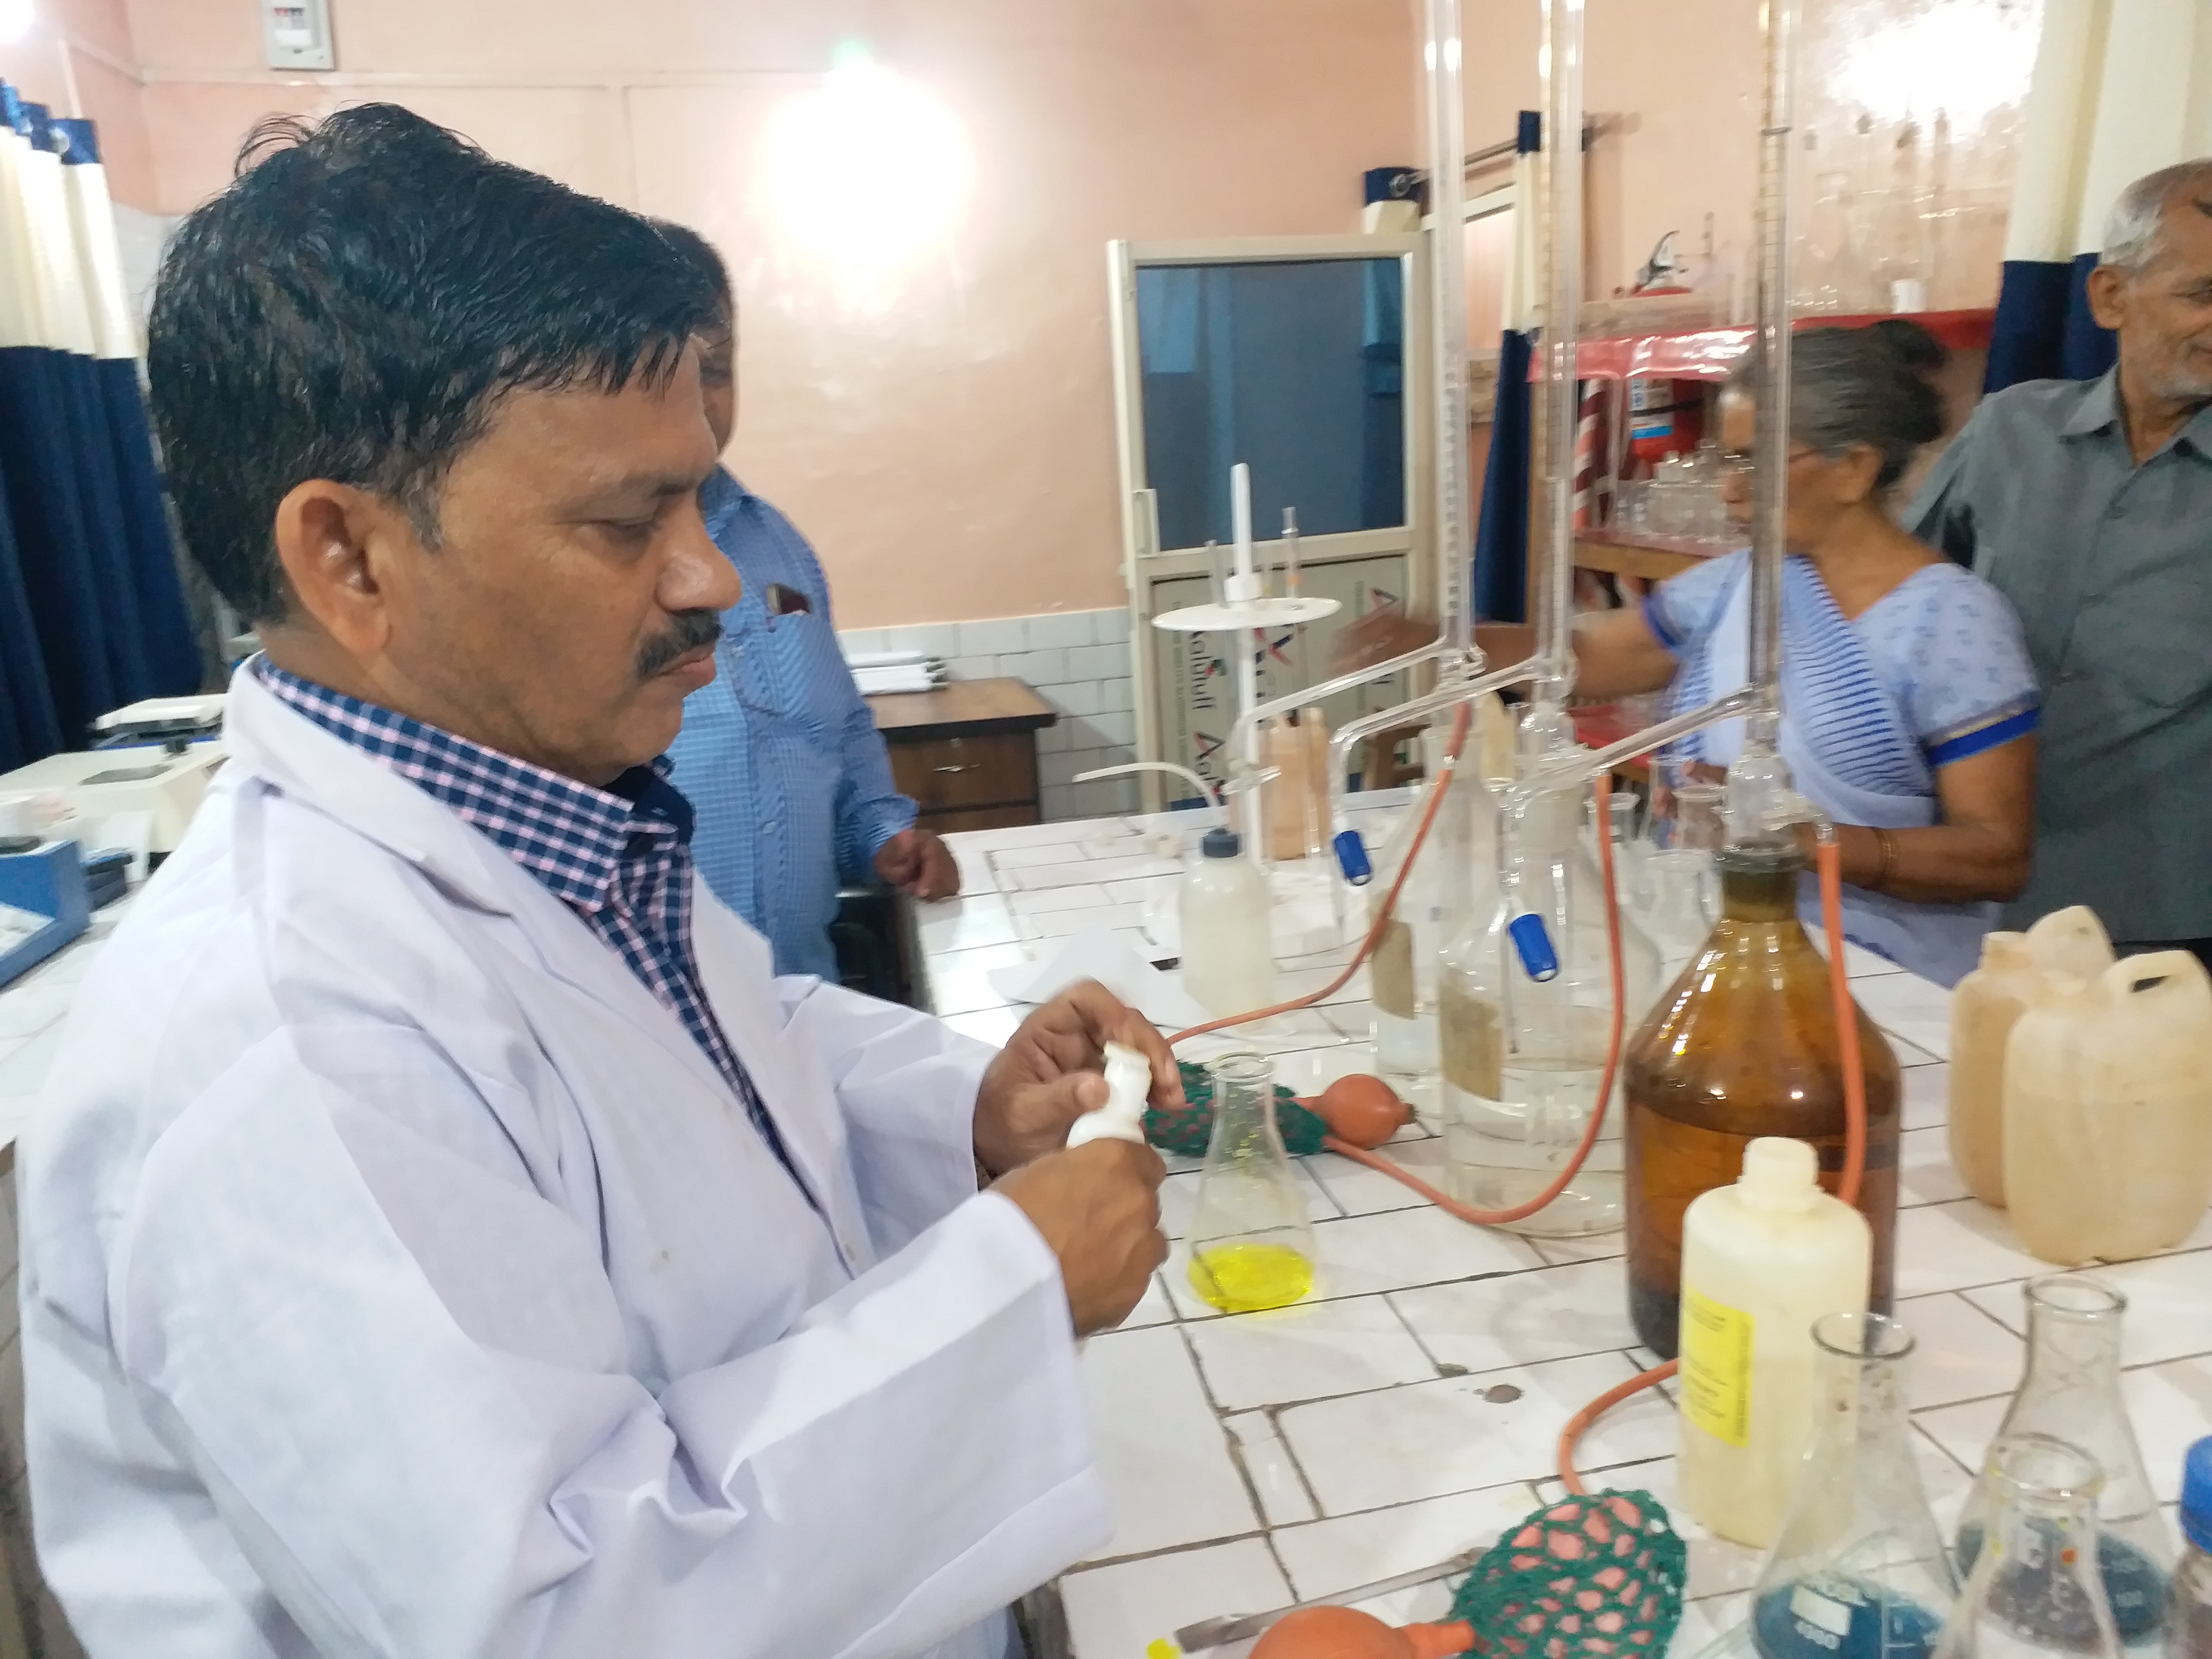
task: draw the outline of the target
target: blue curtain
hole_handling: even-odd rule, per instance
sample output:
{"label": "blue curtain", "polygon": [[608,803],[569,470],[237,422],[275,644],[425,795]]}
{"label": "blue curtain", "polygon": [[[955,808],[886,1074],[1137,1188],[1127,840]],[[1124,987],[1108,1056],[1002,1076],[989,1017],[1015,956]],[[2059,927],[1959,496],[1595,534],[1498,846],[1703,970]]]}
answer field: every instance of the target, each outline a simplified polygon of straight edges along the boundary
{"label": "blue curtain", "polygon": [[1990,393],[2023,381],[2048,379],[2094,380],[2109,370],[2116,360],[2116,337],[2096,324],[2087,304],[2087,279],[2100,260],[2096,253],[2082,253],[2071,261],[2015,259],[2005,261],[1983,390]]}
{"label": "blue curtain", "polygon": [[[1528,380],[1534,339],[1529,332],[1508,329],[1502,334],[1494,417],[1474,550],[1472,590],[1475,617],[1485,620],[1515,622],[1526,620],[1533,402]],[[1538,112],[1522,111],[1516,126],[1516,152],[1522,155],[1535,155],[1541,149],[1541,117]],[[1534,204],[1516,213],[1516,238],[1532,234]]]}
{"label": "blue curtain", "polygon": [[[200,686],[200,662],[167,519],[134,356],[94,356],[68,339],[39,339],[0,346],[0,772],[85,742],[95,716],[143,697],[190,693]],[[100,167],[96,134],[90,121],[56,120],[0,82],[0,114],[15,147],[0,164],[21,168]],[[89,307],[118,301],[97,292],[98,273],[80,269],[70,227],[52,218],[52,179],[23,172],[45,181],[41,191],[17,194],[24,211],[0,220],[0,236],[70,240],[61,264],[82,281]],[[64,182],[61,197],[70,215],[85,215],[88,198],[97,203],[96,213],[78,222],[94,234],[112,236],[103,180],[88,192],[82,179]]]}

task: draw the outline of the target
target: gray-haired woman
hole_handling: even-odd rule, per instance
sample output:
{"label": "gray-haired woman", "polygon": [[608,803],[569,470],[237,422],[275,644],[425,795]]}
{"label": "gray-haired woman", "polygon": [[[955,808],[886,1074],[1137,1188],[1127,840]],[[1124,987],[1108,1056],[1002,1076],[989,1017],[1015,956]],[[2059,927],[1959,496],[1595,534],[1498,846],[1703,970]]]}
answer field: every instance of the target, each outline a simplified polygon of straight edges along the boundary
{"label": "gray-haired woman", "polygon": [[[1794,340],[1788,481],[1781,747],[1797,787],[1839,823],[1848,938],[1947,987],[1974,965],[1999,902],[2019,892],[2029,870],[2038,689],[2014,613],[1996,590],[1906,533],[1892,518],[1888,495],[1920,450],[1942,433],[1942,402],[1930,379],[1944,350],[1918,325],[1893,319],[1868,328],[1806,330]],[[1738,551],[1662,583],[1639,608],[1584,617],[1576,634],[1579,693],[1604,698],[1674,688],[1676,707],[1692,707],[1747,679],[1748,553]],[[1722,400],[1722,440],[1732,464],[1725,494],[1739,523],[1747,517],[1753,410],[1747,386],[1735,383]],[[1710,728],[1687,742],[1688,758],[1724,770],[1741,750],[1741,722]]]}

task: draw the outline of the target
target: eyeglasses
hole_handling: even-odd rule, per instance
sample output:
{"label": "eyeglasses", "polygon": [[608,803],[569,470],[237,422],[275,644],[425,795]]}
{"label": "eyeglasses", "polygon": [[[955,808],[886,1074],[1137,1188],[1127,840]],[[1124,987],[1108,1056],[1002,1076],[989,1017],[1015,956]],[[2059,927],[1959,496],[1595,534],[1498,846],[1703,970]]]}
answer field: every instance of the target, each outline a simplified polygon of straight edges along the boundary
{"label": "eyeglasses", "polygon": [[[1722,452],[1719,459],[1723,472],[1731,476],[1747,476],[1755,470],[1755,457],[1749,452],[1731,450]],[[1785,465],[1793,465],[1803,459],[1815,456],[1819,453],[1809,445],[1795,447],[1786,458]]]}

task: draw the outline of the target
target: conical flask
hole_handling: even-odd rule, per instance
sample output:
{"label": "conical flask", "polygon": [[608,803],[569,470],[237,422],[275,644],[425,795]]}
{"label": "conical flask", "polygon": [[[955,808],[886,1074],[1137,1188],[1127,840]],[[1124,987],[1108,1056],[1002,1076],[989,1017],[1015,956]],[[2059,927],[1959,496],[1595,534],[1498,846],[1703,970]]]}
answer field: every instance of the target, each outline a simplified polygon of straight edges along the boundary
{"label": "conical flask", "polygon": [[[2101,1478],[2096,1498],[2099,1565],[2120,1639],[2132,1650],[2157,1644],[2163,1621],[2166,1577],[2173,1563],[2173,1548],[2120,1392],[2122,1323],[2127,1304],[2124,1295],[2092,1278],[2058,1274],[2032,1281],[2023,1287],[2029,1325],[2025,1375],[1998,1430],[1998,1440],[2030,1433],[2060,1438],[2094,1458]],[[1997,1475],[1986,1468],[1961,1512],[1957,1546],[1961,1571],[1972,1572],[2000,1493]]]}
{"label": "conical flask", "polygon": [[[1602,881],[1578,837],[1581,791],[1568,788],[1540,794],[1527,807],[1512,862],[1510,903],[1487,894],[1445,957],[1439,977],[1448,1192],[1462,1202],[1491,1212],[1516,1207],[1536,1197],[1554,1181],[1586,1135],[1605,1066],[1613,997]],[[1621,1225],[1622,1193],[1618,1085],[1590,1156],[1572,1183],[1543,1209],[1507,1227],[1537,1237],[1578,1237],[1613,1231]],[[1621,917],[1626,1031],[1633,1030],[1657,993],[1657,954],[1626,916]],[[1539,982],[1504,941],[1508,910],[1540,916],[1558,962],[1556,975]]]}
{"label": "conical flask", "polygon": [[1236,1052],[1209,1063],[1214,1118],[1190,1233],[1189,1283],[1202,1300],[1226,1312],[1247,1312],[1285,1306],[1306,1296],[1314,1283],[1314,1240],[1301,1179],[1291,1166],[1275,1115],[1273,1061],[1259,1054]]}
{"label": "conical flask", "polygon": [[2103,1578],[2090,1565],[2099,1558],[2100,1534],[2096,1516],[2101,1480],[2095,1459],[2077,1447],[2051,1436],[2001,1436],[1991,1449],[1984,1483],[1989,1498],[1987,1534],[1995,1546],[1978,1552],[1956,1606],[1937,1643],[1933,1659],[2056,1659],[2059,1656],[2118,1659],[2124,1650]]}
{"label": "conical flask", "polygon": [[1958,1588],[1949,1557],[1928,1504],[1913,1455],[1905,1376],[1913,1339],[1899,1321],[1876,1313],[1838,1313],[1820,1319],[1812,1328],[1816,1357],[1814,1433],[1776,1542],[1763,1567],[1753,1599],[1753,1641],[1764,1659],[1926,1659],[1955,1600]]}

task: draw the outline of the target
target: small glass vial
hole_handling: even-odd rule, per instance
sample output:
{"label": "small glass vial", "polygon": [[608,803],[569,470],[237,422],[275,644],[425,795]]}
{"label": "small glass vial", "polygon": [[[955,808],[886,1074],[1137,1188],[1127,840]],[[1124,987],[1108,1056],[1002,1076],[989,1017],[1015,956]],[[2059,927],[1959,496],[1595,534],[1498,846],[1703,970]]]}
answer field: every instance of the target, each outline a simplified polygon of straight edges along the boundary
{"label": "small glass vial", "polygon": [[1986,1548],[1979,1549],[1958,1603],[1935,1646],[1934,1659],[2054,1659],[2060,1656],[2119,1659],[2124,1651],[2103,1577],[2097,1571],[2100,1535],[2096,1516],[2102,1479],[2096,1459],[2076,1446],[2046,1435],[2002,1436],[1992,1446],[1983,1481],[1990,1499]]}
{"label": "small glass vial", "polygon": [[2179,1514],[2187,1546],[2170,1582],[2166,1618],[2165,1650],[2166,1659],[2212,1659],[2212,1436],[2197,1440],[2190,1449],[2185,1462]]}
{"label": "small glass vial", "polygon": [[1239,1313],[1283,1307],[1303,1298],[1313,1287],[1315,1246],[1303,1182],[1289,1161],[1275,1115],[1273,1060],[1259,1054],[1236,1052],[1209,1063],[1214,1119],[1189,1237],[1188,1283],[1204,1301],[1224,1312]]}

